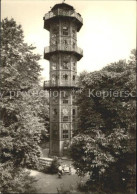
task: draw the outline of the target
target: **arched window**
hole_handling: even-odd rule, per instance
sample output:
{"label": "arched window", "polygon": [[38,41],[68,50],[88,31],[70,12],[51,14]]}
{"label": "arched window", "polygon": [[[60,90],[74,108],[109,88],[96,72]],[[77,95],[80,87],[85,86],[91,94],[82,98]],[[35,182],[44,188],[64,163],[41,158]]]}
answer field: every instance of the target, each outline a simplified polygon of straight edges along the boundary
{"label": "arched window", "polygon": [[54,74],[53,73],[51,78],[53,83],[54,82],[56,81],[56,75]]}
{"label": "arched window", "polygon": [[67,40],[64,40],[64,44],[67,45],[68,45],[68,44]]}
{"label": "arched window", "polygon": [[72,30],[73,37],[74,39],[76,34],[75,29],[72,29]]}
{"label": "arched window", "polygon": [[63,61],[62,68],[63,69],[69,69],[68,64],[68,62],[67,61]]}
{"label": "arched window", "polygon": [[62,97],[62,103],[64,104],[68,104],[69,100],[69,93],[67,92],[65,92],[64,95],[60,96]]}
{"label": "arched window", "polygon": [[73,62],[73,69],[75,72],[76,68],[76,64],[77,63]]}
{"label": "arched window", "polygon": [[63,104],[68,104],[68,99],[63,99]]}
{"label": "arched window", "polygon": [[57,45],[58,43],[58,42],[55,38],[51,38],[51,45]]}
{"label": "arched window", "polygon": [[53,97],[52,99],[52,103],[58,103],[58,97]]}
{"label": "arched window", "polygon": [[66,80],[68,80],[68,75],[66,74],[62,76],[64,77],[63,78]]}
{"label": "arched window", "polygon": [[54,115],[57,115],[57,109],[54,109],[53,112]]}
{"label": "arched window", "polygon": [[75,81],[75,75],[73,75],[73,81]]}
{"label": "arched window", "polygon": [[76,112],[74,108],[72,111],[73,116],[75,116]]}
{"label": "arched window", "polygon": [[51,35],[52,37],[56,37],[59,33],[59,24],[54,24],[54,26],[53,26]]}
{"label": "arched window", "polygon": [[73,43],[73,48],[75,48],[75,44],[76,45],[74,41]]}
{"label": "arched window", "polygon": [[68,132],[68,130],[63,130],[63,139],[65,139],[69,137]]}
{"label": "arched window", "polygon": [[56,63],[54,62],[52,62],[52,66],[51,64],[52,70],[56,70]]}
{"label": "arched window", "polygon": [[67,36],[68,34],[68,27],[67,26],[63,26],[62,31],[63,35]]}
{"label": "arched window", "polygon": [[67,116],[63,116],[63,121],[67,122],[69,119],[69,117]]}

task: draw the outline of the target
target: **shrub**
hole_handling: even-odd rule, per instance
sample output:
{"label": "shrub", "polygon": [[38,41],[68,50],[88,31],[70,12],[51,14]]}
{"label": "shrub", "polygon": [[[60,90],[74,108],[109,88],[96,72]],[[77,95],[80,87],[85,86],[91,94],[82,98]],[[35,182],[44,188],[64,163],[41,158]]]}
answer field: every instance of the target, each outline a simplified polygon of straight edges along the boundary
{"label": "shrub", "polygon": [[47,165],[41,166],[41,164],[37,170],[44,173],[52,174],[56,174],[58,171],[59,162],[57,157],[55,157],[52,162],[50,166],[45,166]]}
{"label": "shrub", "polygon": [[30,172],[25,170],[26,169],[18,168],[14,168],[12,164],[8,163],[10,164],[0,164],[0,192],[3,193],[35,193],[37,192],[34,186],[34,184],[36,181],[36,179],[35,178],[30,176]]}
{"label": "shrub", "polygon": [[73,188],[73,185],[70,184],[69,188],[65,188],[64,185],[65,184],[61,184],[59,188],[57,188],[57,193],[60,194],[69,194],[73,193],[73,190],[75,192]]}
{"label": "shrub", "polygon": [[52,162],[50,167],[48,169],[48,173],[55,174],[59,171],[58,170],[59,162],[57,157],[55,157]]}

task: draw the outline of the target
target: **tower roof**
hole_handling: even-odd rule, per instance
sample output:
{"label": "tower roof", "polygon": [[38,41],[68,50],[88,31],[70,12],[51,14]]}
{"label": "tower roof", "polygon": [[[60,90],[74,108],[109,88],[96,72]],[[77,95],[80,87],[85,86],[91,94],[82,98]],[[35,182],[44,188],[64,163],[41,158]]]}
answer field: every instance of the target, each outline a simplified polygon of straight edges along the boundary
{"label": "tower roof", "polygon": [[62,3],[54,5],[52,9],[50,10],[53,11],[59,8],[62,8],[70,10],[74,10],[74,8],[70,5],[65,3]]}
{"label": "tower roof", "polygon": [[74,7],[71,6],[71,5],[64,3],[60,3],[55,5],[54,5],[48,13],[43,17],[44,21],[44,28],[48,30],[50,30],[50,25],[52,21],[57,21],[58,18],[69,18],[73,19],[73,23],[74,21],[77,27],[77,30],[78,32],[83,24],[83,20],[80,14],[75,11]]}

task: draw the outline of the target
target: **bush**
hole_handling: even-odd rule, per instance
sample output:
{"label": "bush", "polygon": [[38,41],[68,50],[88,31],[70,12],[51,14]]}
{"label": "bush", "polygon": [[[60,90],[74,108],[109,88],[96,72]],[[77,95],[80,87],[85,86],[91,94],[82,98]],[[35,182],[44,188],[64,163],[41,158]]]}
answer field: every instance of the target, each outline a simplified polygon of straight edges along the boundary
{"label": "bush", "polygon": [[77,183],[77,189],[82,192],[85,191],[83,192],[88,191],[88,188],[85,182],[81,181]]}
{"label": "bush", "polygon": [[73,184],[72,186],[71,184],[67,190],[64,186],[64,184],[61,184],[59,188],[57,188],[57,193],[60,194],[69,194],[73,193],[73,190],[75,192],[73,188]]}
{"label": "bush", "polygon": [[35,193],[37,192],[34,186],[34,184],[36,181],[36,179],[35,178],[30,176],[30,172],[25,170],[26,169],[18,168],[14,168],[12,164],[0,164],[0,192],[3,193]]}
{"label": "bush", "polygon": [[52,174],[56,174],[58,172],[59,162],[57,157],[55,157],[52,162],[50,166],[45,166],[47,165],[43,166],[39,166],[39,168],[37,170],[44,173]]}
{"label": "bush", "polygon": [[55,157],[52,162],[51,165],[48,169],[48,173],[55,174],[58,172],[59,162],[57,157]]}

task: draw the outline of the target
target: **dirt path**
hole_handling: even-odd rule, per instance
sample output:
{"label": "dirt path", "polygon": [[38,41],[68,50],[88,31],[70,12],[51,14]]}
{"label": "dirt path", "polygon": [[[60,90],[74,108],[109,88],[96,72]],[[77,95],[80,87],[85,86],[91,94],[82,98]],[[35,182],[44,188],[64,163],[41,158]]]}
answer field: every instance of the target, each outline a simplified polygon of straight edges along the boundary
{"label": "dirt path", "polygon": [[79,177],[75,174],[70,175],[68,174],[63,175],[61,179],[59,178],[58,178],[57,174],[55,175],[51,175],[43,173],[33,170],[31,170],[31,176],[35,177],[38,181],[36,182],[34,186],[37,188],[38,193],[57,193],[57,189],[61,190],[59,189],[62,187],[66,190],[70,190],[70,187],[74,189],[72,190],[76,190],[77,186],[77,184],[80,180],[80,177]]}

